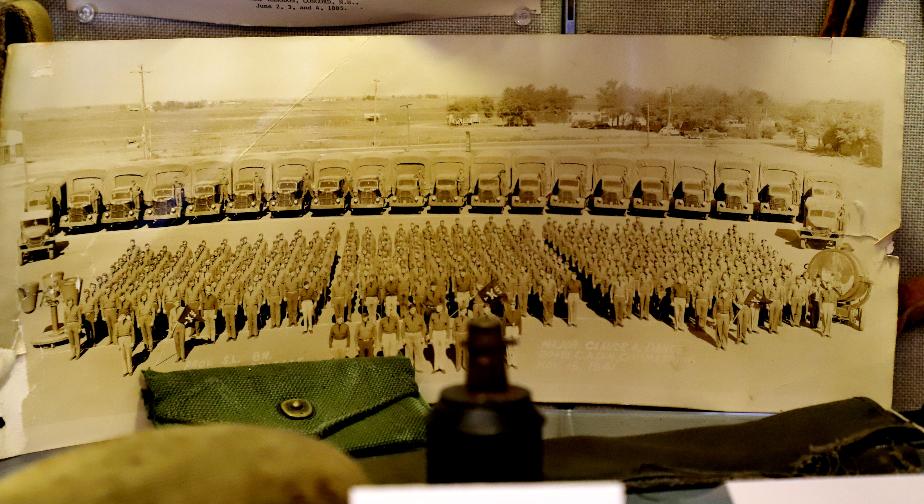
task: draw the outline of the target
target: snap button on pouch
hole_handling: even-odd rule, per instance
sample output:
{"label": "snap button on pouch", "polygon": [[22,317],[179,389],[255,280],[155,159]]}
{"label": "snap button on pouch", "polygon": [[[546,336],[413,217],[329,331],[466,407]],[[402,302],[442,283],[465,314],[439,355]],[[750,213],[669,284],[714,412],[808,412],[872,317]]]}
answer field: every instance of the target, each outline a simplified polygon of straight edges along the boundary
{"label": "snap button on pouch", "polygon": [[304,419],[312,416],[314,412],[313,406],[306,400],[298,398],[284,400],[278,405],[283,414],[289,418],[294,419]]}

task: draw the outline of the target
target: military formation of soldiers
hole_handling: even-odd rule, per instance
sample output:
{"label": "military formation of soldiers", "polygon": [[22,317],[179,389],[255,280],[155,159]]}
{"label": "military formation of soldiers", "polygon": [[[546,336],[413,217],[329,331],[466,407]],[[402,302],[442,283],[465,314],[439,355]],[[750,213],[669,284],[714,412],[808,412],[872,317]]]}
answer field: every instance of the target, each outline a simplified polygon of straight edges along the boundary
{"label": "military formation of soldiers", "polygon": [[325,236],[316,231],[309,241],[299,230],[289,242],[281,234],[269,245],[261,235],[251,244],[245,236],[234,248],[225,240],[211,250],[203,240],[194,251],[184,240],[174,253],[164,247],[155,252],[149,246],[139,247],[133,241],[111,268],[83,290],[78,305],[68,300],[65,307],[65,324],[74,359],[81,354],[80,332],[84,333],[91,345],[97,342],[97,329],[103,328],[109,344],[118,344],[122,355],[125,375],[131,375],[134,369],[133,356],[139,336],[147,352],[153,351],[155,338],[168,337],[173,338],[177,360],[185,360],[187,340],[198,338],[214,343],[221,330],[230,341],[236,339],[242,326],[248,337],[257,337],[262,327],[298,326],[309,333],[326,299],[327,288],[336,259],[339,235],[332,225]]}
{"label": "military formation of soldiers", "polygon": [[832,279],[795,274],[791,263],[783,259],[765,240],[757,241],[752,233],[744,237],[733,224],[726,232],[705,229],[703,225],[666,228],[662,222],[649,228],[636,218],[611,228],[600,223],[571,221],[564,225],[549,219],[543,229],[543,238],[576,273],[587,305],[619,327],[632,315],[644,319],[655,318],[671,325],[678,331],[711,329],[716,348],[725,349],[732,332],[735,343],[747,344],[748,335],[762,327],[771,333],[778,333],[781,324],[815,326],[823,336],[830,337],[834,311],[843,287]]}
{"label": "military formation of soldiers", "polygon": [[[734,225],[724,232],[695,227],[646,226],[636,218],[611,227],[596,221],[546,221],[539,238],[528,222],[497,224],[491,216],[481,227],[475,221],[464,227],[459,217],[452,223],[399,224],[395,231],[348,226],[342,248],[339,228],[332,224],[323,236],[316,230],[309,240],[299,229],[289,241],[281,233],[270,244],[260,235],[252,243],[244,236],[235,247],[224,240],[212,249],[203,241],[194,249],[184,241],[173,251],[136,246],[134,240],[108,271],[83,289],[79,302],[64,302],[64,329],[76,359],[81,355],[81,333],[94,345],[101,329],[106,340],[120,348],[126,374],[132,374],[134,353],[139,339],[148,353],[153,350],[155,339],[171,337],[178,360],[185,360],[188,340],[216,341],[217,335],[257,337],[263,327],[299,327],[304,334],[312,334],[326,303],[330,305],[328,344],[332,357],[403,355],[410,358],[418,372],[443,372],[464,367],[467,322],[476,315],[500,316],[511,342],[521,337],[524,317],[531,315],[550,326],[557,315],[570,325],[577,325],[577,307],[582,303],[620,327],[628,317],[662,320],[679,331],[698,330],[710,333],[716,347],[724,349],[730,337],[740,344],[761,327],[776,334],[781,324],[810,325],[829,337],[841,286],[830,279],[801,276],[765,241],[742,235]],[[515,345],[508,346],[508,365],[517,365]]]}

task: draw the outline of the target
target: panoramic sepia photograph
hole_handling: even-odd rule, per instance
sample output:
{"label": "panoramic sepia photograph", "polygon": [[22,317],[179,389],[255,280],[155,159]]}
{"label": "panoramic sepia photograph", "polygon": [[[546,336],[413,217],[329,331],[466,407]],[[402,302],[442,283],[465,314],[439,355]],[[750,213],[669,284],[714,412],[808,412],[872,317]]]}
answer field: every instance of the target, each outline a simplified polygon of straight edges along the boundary
{"label": "panoramic sepia photograph", "polygon": [[424,398],[435,402],[442,387],[465,380],[467,323],[480,315],[496,317],[506,327],[508,373],[540,402],[623,404],[763,413],[858,395],[891,400],[898,262],[889,255],[890,235],[899,226],[904,48],[885,40],[822,40],[789,38],[471,36],[467,37],[365,37],[144,41],[17,46],[11,54],[3,105],[2,229],[9,245],[1,254],[18,308],[0,341],[26,354],[27,383],[0,400],[22,402],[22,419],[10,423],[3,455],[104,439],[148,425],[140,399],[143,370],[169,371],[312,360],[403,356],[411,360]]}

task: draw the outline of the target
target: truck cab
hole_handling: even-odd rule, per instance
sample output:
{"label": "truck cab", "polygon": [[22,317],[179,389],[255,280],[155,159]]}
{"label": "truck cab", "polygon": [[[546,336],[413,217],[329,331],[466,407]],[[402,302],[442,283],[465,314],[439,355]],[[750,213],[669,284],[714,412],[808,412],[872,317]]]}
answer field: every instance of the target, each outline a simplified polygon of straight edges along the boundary
{"label": "truck cab", "polygon": [[24,212],[20,219],[20,265],[25,264],[35,253],[46,253],[49,259],[54,259],[56,255],[55,242],[53,235],[54,228],[52,211],[44,208]]}
{"label": "truck cab", "polygon": [[473,187],[470,202],[472,208],[493,209],[499,209],[505,206],[511,183],[512,161],[509,153],[500,151],[489,151],[476,154],[473,158],[472,165],[472,179]]}
{"label": "truck cab", "polygon": [[103,206],[102,193],[104,189],[105,171],[101,170],[83,170],[76,173],[69,178],[66,185],[67,199],[67,207],[66,212],[61,218],[60,226],[66,231],[93,228],[99,224]]}
{"label": "truck cab", "polygon": [[716,213],[720,216],[736,216],[749,219],[754,212],[754,204],[756,197],[756,178],[758,171],[758,165],[752,161],[720,160],[716,162],[715,185]]}
{"label": "truck cab", "polygon": [[354,177],[351,196],[351,208],[360,210],[375,211],[380,211],[385,208],[388,199],[390,195],[390,182],[389,178],[393,170],[391,161],[384,156],[370,155],[365,155],[357,158],[354,164],[353,173]]}
{"label": "truck cab", "polygon": [[429,197],[429,205],[432,207],[448,209],[459,209],[464,206],[469,187],[470,159],[466,154],[451,152],[443,152],[434,156],[431,167],[433,179],[433,188]]}
{"label": "truck cab", "polygon": [[670,208],[671,197],[670,182],[674,166],[673,161],[667,160],[639,160],[637,170],[639,177],[638,184],[633,192],[632,207],[635,212],[652,212],[664,215]]}
{"label": "truck cab", "polygon": [[428,194],[430,173],[430,160],[428,155],[416,153],[402,153],[394,157],[395,185],[389,204],[394,209],[419,210],[425,206]]}
{"label": "truck cab", "polygon": [[185,191],[189,183],[189,171],[187,166],[174,164],[160,165],[152,169],[145,192],[145,203],[148,209],[143,216],[144,220],[156,222],[163,221],[180,221],[184,216]]}
{"label": "truck cab", "polygon": [[345,211],[350,192],[350,183],[353,161],[351,156],[340,154],[321,155],[315,164],[314,190],[312,196],[311,205],[312,211]]}
{"label": "truck cab", "polygon": [[194,218],[199,218],[217,216],[223,212],[223,199],[224,185],[230,184],[231,176],[229,165],[218,161],[204,161],[191,166],[191,190],[186,193],[186,201],[187,205],[186,212],[187,216]]}
{"label": "truck cab", "polygon": [[257,217],[265,211],[267,203],[271,196],[272,186],[271,176],[272,172],[272,163],[266,159],[253,157],[238,160],[233,165],[232,189],[225,212],[232,217]]}
{"label": "truck cab", "polygon": [[603,153],[597,156],[594,165],[593,184],[591,200],[591,209],[597,212],[610,212],[619,211],[624,212],[628,209],[631,199],[631,190],[635,184],[635,171],[636,161],[617,153]]}
{"label": "truck cab", "polygon": [[125,167],[113,171],[108,174],[106,190],[104,194],[105,206],[102,217],[102,224],[128,224],[140,222],[143,218],[144,206],[144,189],[148,176],[148,169],[144,167]]}
{"label": "truck cab", "polygon": [[310,199],[310,188],[313,181],[313,161],[303,157],[283,157],[275,161],[273,165],[273,180],[274,184],[272,199],[270,203],[270,211],[273,216],[284,213],[299,213],[304,211],[308,206]]}
{"label": "truck cab", "polygon": [[529,150],[521,153],[515,157],[513,170],[514,184],[511,199],[511,209],[528,210],[541,210],[547,206],[548,198],[548,190],[547,186],[549,182],[553,158],[549,151]]}
{"label": "truck cab", "polygon": [[803,188],[803,182],[801,171],[792,166],[776,164],[761,166],[758,196],[758,215],[765,217],[777,217],[791,221],[796,218],[799,214]]}
{"label": "truck cab", "polygon": [[712,177],[714,170],[714,162],[682,160],[676,162],[674,177],[675,185],[673,193],[673,210],[678,213],[691,214],[704,217],[710,213],[712,208],[712,197],[714,192],[713,188]]}
{"label": "truck cab", "polygon": [[553,171],[553,184],[549,201],[550,208],[580,210],[585,207],[591,181],[591,175],[593,171],[593,158],[588,154],[581,152],[563,152],[557,156]]}
{"label": "truck cab", "polygon": [[814,173],[806,176],[805,185],[805,193],[802,212],[803,227],[800,231],[800,247],[805,248],[809,245],[835,246],[842,235],[846,218],[845,213],[846,209],[839,178],[834,175]]}

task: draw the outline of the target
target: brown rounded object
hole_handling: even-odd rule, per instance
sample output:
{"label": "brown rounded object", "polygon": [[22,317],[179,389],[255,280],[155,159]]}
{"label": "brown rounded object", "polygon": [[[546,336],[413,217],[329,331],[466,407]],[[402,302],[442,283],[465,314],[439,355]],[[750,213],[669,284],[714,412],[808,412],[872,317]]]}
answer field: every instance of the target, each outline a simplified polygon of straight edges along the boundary
{"label": "brown rounded object", "polygon": [[129,437],[77,448],[36,463],[0,481],[0,502],[7,504],[103,504],[120,503],[143,504],[337,504],[346,503],[349,487],[367,482],[360,467],[350,458],[327,443],[292,432],[249,426],[225,425],[167,427],[143,432]]}

